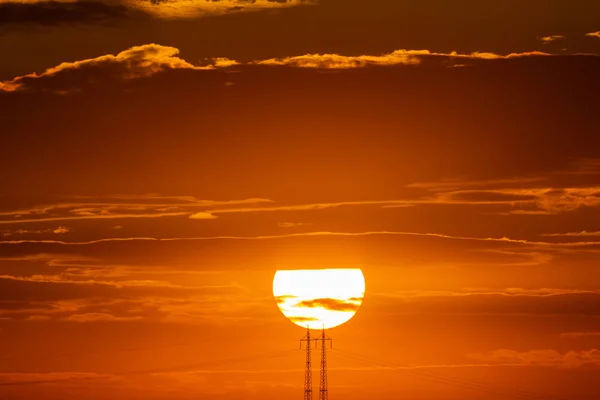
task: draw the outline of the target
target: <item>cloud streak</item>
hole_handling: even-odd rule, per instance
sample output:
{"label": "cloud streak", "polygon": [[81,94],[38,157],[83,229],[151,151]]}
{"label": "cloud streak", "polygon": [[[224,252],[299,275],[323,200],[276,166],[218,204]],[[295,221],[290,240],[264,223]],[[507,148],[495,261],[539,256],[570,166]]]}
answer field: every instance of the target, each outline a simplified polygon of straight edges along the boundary
{"label": "cloud streak", "polygon": [[311,54],[282,58],[277,58],[255,61],[252,63],[257,65],[280,66],[289,66],[303,68],[336,69],[346,69],[361,68],[372,66],[415,65],[420,64],[423,58],[430,57],[441,57],[451,59],[464,60],[468,59],[475,60],[497,60],[536,56],[550,56],[551,54],[538,51],[518,53],[513,53],[505,55],[486,52],[476,52],[468,54],[461,54],[457,52],[445,53],[438,53],[427,50],[411,50],[401,49],[379,56],[370,55],[352,56],[345,56],[337,54]]}
{"label": "cloud streak", "polygon": [[[173,197],[154,195],[149,195],[144,197],[134,196],[112,196],[102,201],[87,201],[83,198],[70,199],[83,201],[60,202],[32,207],[0,212],[0,225],[81,220],[109,219],[150,218],[189,216],[195,215],[195,219],[215,219],[215,216],[206,211],[198,212],[197,209],[203,209],[216,211],[220,207],[227,207],[245,205],[252,205],[272,203],[269,199],[248,199],[224,201],[201,200],[186,196]],[[64,231],[60,226],[57,231]],[[24,229],[22,233],[28,233]]]}
{"label": "cloud streak", "polygon": [[600,39],[600,31],[595,31],[597,32],[591,32],[586,34],[587,37],[592,37]]}
{"label": "cloud streak", "polygon": [[278,235],[246,236],[224,236],[188,237],[169,237],[165,238],[151,237],[105,238],[96,240],[73,242],[54,240],[16,240],[0,241],[0,244],[11,244],[40,243],[73,246],[89,245],[106,242],[139,241],[189,241],[212,240],[273,240],[298,237],[339,236],[412,236],[433,237],[453,240],[510,243],[515,244],[543,246],[544,247],[576,247],[595,246],[600,245],[600,241],[574,242],[551,242],[531,241],[523,239],[513,239],[506,237],[479,237],[457,236],[433,233],[390,231],[341,232],[316,231],[314,232],[292,233],[288,234]]}
{"label": "cloud streak", "polygon": [[560,353],[554,349],[533,350],[522,352],[504,349],[500,349],[486,353],[470,354],[469,357],[475,359],[493,363],[510,364],[519,364],[529,366],[567,368],[596,367],[600,367],[600,350],[594,349],[583,351],[571,351],[564,353]]}
{"label": "cloud streak", "polygon": [[554,237],[600,237],[600,231],[594,231],[590,232],[586,231],[579,231],[581,232],[577,232],[557,233],[544,234],[541,236]]}
{"label": "cloud streak", "polygon": [[[106,55],[76,62],[64,63],[49,69],[39,75],[34,73],[0,83],[0,91],[9,92],[24,90],[44,90],[62,94],[66,94],[82,90],[90,86],[90,77],[85,74],[98,75],[98,79],[120,82],[147,77],[166,71],[179,69],[201,71],[229,68],[235,66],[284,66],[302,68],[331,69],[348,69],[375,66],[416,65],[427,59],[438,59],[463,62],[467,60],[504,60],[528,57],[547,57],[553,54],[534,51],[503,55],[486,52],[463,54],[457,52],[445,53],[437,53],[426,50],[398,50],[382,55],[347,56],[336,54],[309,54],[289,57],[260,60],[244,63],[225,58],[214,58],[206,65],[195,65],[178,57],[179,49],[152,43],[133,47],[115,55]],[[280,2],[261,2],[257,0],[251,4],[285,4]],[[66,80],[68,73],[76,75],[81,79]]]}
{"label": "cloud streak", "polygon": [[562,40],[566,38],[566,36],[562,35],[551,35],[549,36],[545,36],[540,38],[541,41],[545,44],[553,42],[558,40]]}

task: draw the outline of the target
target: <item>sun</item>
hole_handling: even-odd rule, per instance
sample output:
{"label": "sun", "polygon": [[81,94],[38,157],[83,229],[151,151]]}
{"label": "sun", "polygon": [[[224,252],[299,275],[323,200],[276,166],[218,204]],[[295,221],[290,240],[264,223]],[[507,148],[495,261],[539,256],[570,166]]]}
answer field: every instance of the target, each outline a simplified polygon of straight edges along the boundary
{"label": "sun", "polygon": [[280,270],[275,273],[273,284],[273,294],[282,313],[295,324],[310,329],[329,329],[340,325],[350,320],[361,306],[365,291],[365,282],[363,272],[359,269],[315,269],[311,270]]}

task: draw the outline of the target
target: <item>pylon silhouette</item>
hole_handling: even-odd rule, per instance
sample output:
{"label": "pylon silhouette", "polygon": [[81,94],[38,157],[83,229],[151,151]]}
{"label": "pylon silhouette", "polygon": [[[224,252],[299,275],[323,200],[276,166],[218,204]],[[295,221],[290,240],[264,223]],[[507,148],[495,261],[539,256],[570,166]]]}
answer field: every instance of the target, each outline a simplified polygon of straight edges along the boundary
{"label": "pylon silhouette", "polygon": [[306,361],[305,372],[304,395],[304,400],[312,400],[312,382],[311,359],[311,341],[315,341],[316,339],[311,338],[310,333],[308,326],[307,327],[307,332],[305,337],[301,339],[300,343],[300,347],[302,350],[302,342],[306,342]]}
{"label": "pylon silhouette", "polygon": [[325,328],[323,326],[321,337],[319,341],[321,342],[321,353],[320,376],[320,385],[319,400],[328,400],[328,393],[327,370],[327,362],[326,358],[327,348],[327,342],[329,342],[331,348],[332,346],[332,340],[326,336],[325,332]]}

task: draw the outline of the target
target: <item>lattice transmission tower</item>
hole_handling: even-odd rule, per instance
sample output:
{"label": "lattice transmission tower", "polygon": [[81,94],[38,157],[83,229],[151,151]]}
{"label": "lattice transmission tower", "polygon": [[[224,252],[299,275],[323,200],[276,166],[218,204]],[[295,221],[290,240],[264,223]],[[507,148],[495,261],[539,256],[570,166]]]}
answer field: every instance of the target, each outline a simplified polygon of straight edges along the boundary
{"label": "lattice transmission tower", "polygon": [[[300,349],[302,349],[302,343],[305,342],[306,359],[305,368],[304,396],[304,400],[312,400],[312,368],[311,353],[313,349],[317,349],[320,347],[321,352],[320,371],[320,379],[319,400],[328,400],[327,364],[327,359],[326,355],[327,351],[327,347],[332,348],[332,339],[325,335],[325,328],[322,329],[322,334],[320,338],[315,337],[311,337],[310,330],[307,326],[306,336],[300,340]],[[314,342],[314,347],[310,344]]]}
{"label": "lattice transmission tower", "polygon": [[332,339],[326,336],[325,332],[325,328],[323,328],[321,338],[319,339],[321,350],[320,378],[320,385],[319,400],[328,400],[328,394],[327,371],[327,361],[326,356],[328,343],[332,349]]}
{"label": "lattice transmission tower", "polygon": [[307,326],[307,332],[305,337],[301,339],[300,343],[300,347],[302,350],[302,342],[306,342],[305,351],[306,349],[306,361],[305,372],[304,395],[304,400],[312,400],[312,382],[311,359],[311,343],[317,340],[311,337],[309,328]]}

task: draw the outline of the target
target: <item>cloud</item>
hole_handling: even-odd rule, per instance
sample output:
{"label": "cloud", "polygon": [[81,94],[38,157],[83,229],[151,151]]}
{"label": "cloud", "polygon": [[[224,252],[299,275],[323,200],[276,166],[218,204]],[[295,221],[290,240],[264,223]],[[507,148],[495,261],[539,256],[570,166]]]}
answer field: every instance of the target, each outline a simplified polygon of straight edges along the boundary
{"label": "cloud", "polygon": [[350,299],[342,300],[344,299],[324,298],[318,298],[320,299],[304,300],[299,302],[294,305],[294,308],[321,308],[332,311],[345,312],[356,312],[360,307],[360,300]]}
{"label": "cloud", "polygon": [[182,18],[194,18],[212,15],[223,15],[235,12],[253,11],[284,8],[314,4],[311,0],[254,0],[250,1],[236,0],[199,0],[195,1],[183,0],[38,0],[17,1],[13,0],[0,0],[0,26],[7,28],[21,25],[96,24],[106,24],[125,19],[165,18],[169,19]]}
{"label": "cloud", "polygon": [[547,234],[542,234],[542,236],[553,237],[593,237],[600,236],[600,231],[589,232],[587,231],[581,231],[579,232],[555,233]]}
{"label": "cloud", "polygon": [[467,356],[471,358],[492,363],[511,364],[520,364],[530,366],[548,367],[569,368],[596,367],[600,367],[600,350],[594,349],[583,351],[571,351],[564,353],[559,353],[558,351],[550,349],[538,350],[533,350],[521,352],[513,350],[499,349],[492,352],[471,354]]}
{"label": "cloud", "polygon": [[297,228],[305,226],[309,226],[313,224],[309,223],[295,222],[279,222],[278,225],[278,227],[283,228]]}
{"label": "cloud", "polygon": [[587,294],[600,295],[600,291],[573,289],[547,288],[534,289],[514,288],[507,288],[503,289],[490,290],[474,289],[464,289],[460,291],[399,291],[387,296],[410,298],[413,297],[446,297],[469,296],[500,296],[545,297],[561,295],[576,294]]}
{"label": "cloud", "polygon": [[12,230],[14,231],[8,230],[1,231],[3,236],[8,236],[37,235],[42,234],[51,233],[59,235],[67,233],[71,231],[71,229],[63,226],[58,227],[53,229],[52,228],[48,229],[34,230],[22,229]]}
{"label": "cloud", "polygon": [[539,39],[544,43],[546,44],[554,41],[561,40],[566,38],[566,36],[562,35],[552,35],[548,36],[542,37]]}
{"label": "cloud", "polygon": [[[402,200],[382,200],[380,201],[352,201],[328,203],[316,203],[300,204],[282,205],[270,206],[250,207],[228,208],[213,210],[209,212],[212,215],[230,213],[244,213],[267,212],[290,211],[308,211],[321,210],[346,206],[391,205],[395,205],[401,207],[411,207],[410,201]],[[190,219],[208,219],[206,212],[190,215]]]}
{"label": "cloud", "polygon": [[[149,195],[144,197],[134,196],[112,196],[102,199],[96,199],[74,198],[67,202],[59,202],[35,206],[28,208],[18,208],[13,210],[0,212],[0,224],[17,224],[77,220],[144,218],[151,218],[185,216],[194,216],[198,219],[211,219],[216,218],[207,211],[197,212],[199,208],[216,210],[220,207],[239,205],[254,205],[273,202],[267,199],[249,199],[222,201],[202,200],[187,196],[173,197],[168,197],[157,195]],[[59,227],[55,233],[62,232],[67,227]]]}
{"label": "cloud", "polygon": [[[550,187],[542,185],[542,181],[549,178],[533,177],[511,178],[475,181],[471,180],[457,180],[433,182],[417,182],[405,186],[412,189],[422,189],[424,193],[409,196],[404,199],[361,201],[343,201],[331,203],[287,204],[274,205],[274,200],[256,198],[225,201],[200,200],[190,196],[130,195],[116,195],[101,199],[78,197],[65,202],[58,202],[0,212],[0,225],[81,220],[174,217],[186,217],[203,220],[217,218],[220,214],[288,211],[311,211],[350,206],[380,206],[384,208],[411,207],[422,205],[505,205],[506,209],[495,213],[506,215],[551,215],[575,211],[584,207],[596,207],[600,205],[600,190],[599,186],[577,187]],[[583,161],[573,170],[556,172],[562,174],[583,174],[587,175],[599,173],[597,159]],[[279,227],[294,227],[283,222]],[[3,236],[11,236],[11,231],[4,231]],[[35,232],[21,229],[22,233]]]}
{"label": "cloud", "polygon": [[[497,213],[504,215],[551,215],[575,211],[584,207],[600,207],[600,186],[566,187],[535,187],[530,184],[540,182],[548,178],[523,177],[483,181],[460,180],[433,182],[418,182],[407,185],[407,187],[427,190],[435,194],[406,202],[413,205],[422,204],[479,204],[484,205],[503,204],[511,207],[507,211]],[[589,163],[586,170],[590,174],[591,167],[596,165]]]}
{"label": "cloud", "polygon": [[480,194],[486,193],[490,195],[494,194],[500,196],[514,196],[514,199],[503,202],[508,203],[512,203],[521,209],[508,211],[512,214],[533,214],[548,215],[574,211],[583,207],[596,207],[600,206],[600,187],[592,186],[593,187],[569,188],[542,188],[520,189],[509,189],[489,190],[484,192],[480,192]]}
{"label": "cloud", "polygon": [[398,50],[391,53],[380,56],[344,56],[336,54],[310,54],[299,56],[261,60],[253,62],[258,65],[281,66],[290,66],[304,68],[341,69],[359,68],[371,65],[414,65],[420,63],[419,55],[428,55],[429,51],[412,51]]}
{"label": "cloud", "polygon": [[75,381],[95,379],[115,379],[115,376],[110,374],[103,374],[79,372],[51,372],[47,373],[0,373],[0,386],[12,386],[36,384],[47,383],[55,383],[71,381]]}
{"label": "cloud", "polygon": [[66,320],[75,322],[79,322],[83,323],[88,322],[110,322],[139,321],[145,318],[141,316],[123,317],[115,316],[110,314],[104,313],[88,313],[86,314],[74,314],[69,316]]}
{"label": "cloud", "polygon": [[247,236],[216,236],[194,237],[169,237],[165,238],[153,237],[136,237],[108,238],[86,241],[71,241],[71,242],[55,240],[16,240],[0,241],[0,244],[22,244],[29,243],[52,244],[70,246],[79,246],[110,242],[149,241],[162,241],[166,242],[181,241],[203,241],[232,240],[274,240],[298,237],[338,236],[342,237],[377,236],[408,236],[431,237],[453,240],[468,241],[491,242],[496,242],[510,244],[528,245],[546,248],[561,248],[595,246],[600,245],[600,241],[574,242],[551,242],[531,241],[523,239],[513,239],[506,237],[479,237],[457,236],[435,233],[431,233],[391,231],[338,232],[320,231],[295,233],[279,235]]}
{"label": "cloud", "polygon": [[314,317],[293,316],[292,316],[288,316],[287,318],[288,318],[292,321],[299,324],[307,322],[312,322],[319,321],[319,319]]}
{"label": "cloud", "polygon": [[506,55],[500,55],[495,53],[477,52],[466,54],[461,54],[457,52],[445,53],[437,53],[426,50],[410,50],[400,49],[390,53],[378,56],[371,55],[351,56],[345,56],[337,54],[310,54],[299,56],[280,58],[276,58],[254,61],[253,64],[259,65],[282,66],[289,66],[303,68],[336,69],[342,69],[363,68],[369,66],[418,65],[425,57],[441,57],[451,59],[493,60],[506,59],[534,56],[548,56],[551,54],[540,52],[535,52],[513,53]]}
{"label": "cloud", "polygon": [[[462,190],[460,191],[442,192],[430,199],[430,203],[453,204],[514,204],[526,202],[534,202],[539,198],[534,194],[516,190]],[[426,199],[420,202],[427,202]]]}
{"label": "cloud", "polygon": [[125,18],[138,17],[143,14],[116,2],[91,1],[13,1],[0,0],[0,26],[5,29],[15,26],[36,24],[46,26],[62,24],[85,24],[108,23]]}
{"label": "cloud", "polygon": [[122,286],[121,282],[78,281],[69,281],[56,276],[12,277],[3,275],[0,279],[0,317],[24,321],[40,321],[51,320],[77,322],[94,322],[107,321],[116,322],[147,321],[159,321],[171,323],[200,324],[227,324],[247,318],[251,309],[254,318],[263,318],[267,315],[262,310],[268,302],[247,295],[247,291],[238,284],[199,287],[174,285],[167,282],[126,281]]}
{"label": "cloud", "polygon": [[579,338],[587,338],[600,337],[600,332],[567,332],[559,334],[561,337],[566,338],[578,339]]}
{"label": "cloud", "polygon": [[[274,58],[243,63],[225,58],[214,58],[206,65],[194,65],[178,57],[179,50],[173,47],[156,44],[146,44],[128,49],[116,55],[111,54],[85,60],[63,64],[49,69],[39,75],[34,73],[0,83],[0,91],[9,92],[29,90],[44,90],[62,94],[67,94],[83,90],[101,82],[122,82],[147,77],[170,70],[192,70],[201,71],[228,68],[235,66],[286,66],[302,68],[335,69],[349,69],[373,66],[412,65],[420,64],[424,60],[459,61],[463,63],[467,60],[504,60],[518,58],[551,56],[551,54],[536,51],[501,55],[493,53],[478,52],[467,54],[461,54],[456,52],[446,53],[435,53],[428,50],[397,50],[387,54],[375,55],[346,56],[337,54],[311,54],[281,58]],[[247,4],[285,4],[280,2],[264,1],[257,0]],[[443,67],[449,64],[442,62]],[[165,4],[172,5],[171,1]]]}
{"label": "cloud", "polygon": [[47,315],[33,315],[26,318],[27,321],[45,321],[50,320],[51,317]]}
{"label": "cloud", "polygon": [[507,186],[511,188],[536,182],[545,181],[548,177],[513,177],[511,178],[480,180],[457,179],[436,181],[416,182],[406,185],[408,188],[420,188],[435,192],[440,191],[453,191],[461,189],[471,189],[484,188],[492,186],[500,188]]}
{"label": "cloud", "polygon": [[566,338],[576,339],[585,338],[591,338],[600,337],[600,332],[567,332],[559,334],[561,337]]}
{"label": "cloud", "polygon": [[169,0],[124,0],[124,4],[143,11],[154,16],[164,18],[191,18],[206,15],[225,14],[233,12],[253,11],[260,10],[292,7],[297,6],[315,4],[317,1],[305,0],[253,0],[249,1],[241,0],[223,0],[201,1]]}
{"label": "cloud", "polygon": [[200,213],[195,213],[189,216],[190,219],[197,219],[201,220],[214,219],[219,218],[213,214],[215,213],[207,212],[198,212]]}
{"label": "cloud", "polygon": [[516,289],[498,289],[496,290],[432,291],[414,291],[391,293],[381,293],[372,295],[372,306],[378,308],[382,314],[389,315],[489,315],[552,316],[566,315],[575,316],[600,316],[600,292],[591,290],[536,289],[532,290]]}
{"label": "cloud", "polygon": [[600,31],[595,31],[597,32],[591,32],[586,34],[585,36],[589,37],[593,37],[598,38],[600,39]]}
{"label": "cloud", "polygon": [[34,73],[16,78],[10,81],[0,83],[0,90],[9,91],[26,90],[34,88],[42,82],[53,82],[59,85],[62,92],[77,91],[88,86],[91,78],[95,75],[105,80],[122,81],[152,76],[158,72],[175,69],[212,69],[214,66],[198,67],[193,65],[178,57],[179,50],[173,47],[163,46],[156,44],[148,44],[140,46],[135,46],[115,55],[111,54],[81,61],[63,63],[47,70],[39,75]]}

